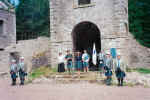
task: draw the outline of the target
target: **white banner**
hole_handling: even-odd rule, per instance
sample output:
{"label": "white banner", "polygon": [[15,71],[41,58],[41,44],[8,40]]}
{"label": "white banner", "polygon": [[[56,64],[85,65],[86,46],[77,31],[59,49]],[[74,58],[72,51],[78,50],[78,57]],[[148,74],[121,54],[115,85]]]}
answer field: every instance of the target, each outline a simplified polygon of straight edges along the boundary
{"label": "white banner", "polygon": [[96,50],[95,43],[93,44],[93,48],[92,61],[95,66],[97,62],[97,54]]}

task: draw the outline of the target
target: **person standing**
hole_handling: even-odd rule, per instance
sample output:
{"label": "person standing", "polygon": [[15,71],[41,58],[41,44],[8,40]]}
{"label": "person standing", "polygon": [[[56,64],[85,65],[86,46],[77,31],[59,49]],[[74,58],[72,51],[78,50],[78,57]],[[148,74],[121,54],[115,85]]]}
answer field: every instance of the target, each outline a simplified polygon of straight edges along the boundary
{"label": "person standing", "polygon": [[18,65],[18,68],[20,80],[20,85],[24,85],[25,77],[27,74],[25,71],[25,68],[24,57],[20,57]]}
{"label": "person standing", "polygon": [[65,72],[65,66],[64,61],[65,57],[60,51],[58,58],[58,72]]}
{"label": "person standing", "polygon": [[99,70],[101,75],[102,73],[103,71],[104,73],[104,66],[105,56],[103,52],[101,50],[98,55],[99,65]]}
{"label": "person standing", "polygon": [[125,72],[126,72],[126,68],[121,58],[121,55],[119,54],[118,53],[116,61],[114,62],[115,72],[116,76],[118,80],[118,86],[123,86],[123,81],[126,75]]}
{"label": "person standing", "polygon": [[113,64],[110,53],[108,52],[107,51],[106,57],[106,61],[104,69],[105,69],[105,75],[107,78],[106,79],[106,83],[107,85],[111,85],[112,76],[112,72]]}
{"label": "person standing", "polygon": [[11,62],[10,67],[10,73],[12,81],[12,85],[16,85],[17,73],[17,67],[16,60],[13,59]]}
{"label": "person standing", "polygon": [[88,72],[89,63],[90,57],[86,50],[84,50],[84,52],[82,56],[83,65],[84,71]]}
{"label": "person standing", "polygon": [[76,69],[78,72],[78,77],[80,77],[80,72],[82,68],[82,57],[80,53],[81,52],[77,52],[77,55],[75,57],[75,61]]}
{"label": "person standing", "polygon": [[70,50],[67,50],[67,56],[66,54],[65,58],[67,61],[67,69],[70,75],[73,71],[73,62],[72,64],[73,57],[71,53],[70,54]]}

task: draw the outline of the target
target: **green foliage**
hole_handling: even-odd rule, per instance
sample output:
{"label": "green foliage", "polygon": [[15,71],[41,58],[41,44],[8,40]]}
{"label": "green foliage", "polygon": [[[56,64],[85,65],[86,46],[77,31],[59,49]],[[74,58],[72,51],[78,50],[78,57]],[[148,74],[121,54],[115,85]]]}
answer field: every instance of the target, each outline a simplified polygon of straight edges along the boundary
{"label": "green foliage", "polygon": [[147,47],[150,47],[150,27],[149,29],[150,25],[150,1],[148,0],[129,0],[129,22],[130,32],[132,33],[139,43]]}
{"label": "green foliage", "polygon": [[150,74],[150,69],[146,68],[138,68],[134,70],[137,70],[135,71],[145,74]]}
{"label": "green foliage", "polygon": [[46,76],[45,77],[55,73],[57,73],[57,72],[56,68],[53,68],[42,66],[41,67],[33,70],[32,71],[29,75],[29,78],[33,80],[34,79],[38,78],[42,76]]}
{"label": "green foliage", "polygon": [[37,33],[41,36],[42,34],[42,36],[44,35],[45,36],[49,36],[49,23],[50,25],[49,16],[49,0],[20,0],[20,2],[19,4],[16,8],[16,15],[17,23],[16,21],[17,25],[17,35],[20,35],[26,33],[34,33],[38,34]]}

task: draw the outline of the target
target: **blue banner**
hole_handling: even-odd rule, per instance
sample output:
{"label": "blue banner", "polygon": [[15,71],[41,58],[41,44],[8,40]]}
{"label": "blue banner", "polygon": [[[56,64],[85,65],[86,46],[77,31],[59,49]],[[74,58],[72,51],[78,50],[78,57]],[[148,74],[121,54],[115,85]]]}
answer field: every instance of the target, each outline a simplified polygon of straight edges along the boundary
{"label": "blue banner", "polygon": [[116,48],[111,48],[110,50],[112,57],[112,58],[116,58],[117,54],[116,52]]}

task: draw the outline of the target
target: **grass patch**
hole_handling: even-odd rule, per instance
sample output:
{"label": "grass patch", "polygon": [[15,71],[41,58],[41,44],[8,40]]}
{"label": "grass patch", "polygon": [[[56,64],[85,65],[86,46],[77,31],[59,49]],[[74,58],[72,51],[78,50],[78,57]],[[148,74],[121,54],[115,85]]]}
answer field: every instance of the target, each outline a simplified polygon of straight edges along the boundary
{"label": "grass patch", "polygon": [[150,69],[148,68],[126,68],[126,71],[129,72],[138,72],[144,74],[150,74]]}
{"label": "grass patch", "polygon": [[135,70],[132,68],[127,67],[126,70],[128,72],[133,72]]}
{"label": "grass patch", "polygon": [[146,68],[136,68],[138,69],[134,69],[138,72],[144,74],[150,74],[150,69]]}
{"label": "grass patch", "polygon": [[33,79],[31,80],[38,78],[42,76],[46,76],[45,77],[55,73],[57,73],[57,68],[53,68],[42,66],[42,67],[32,70],[31,74],[30,72],[29,75],[29,79]]}

